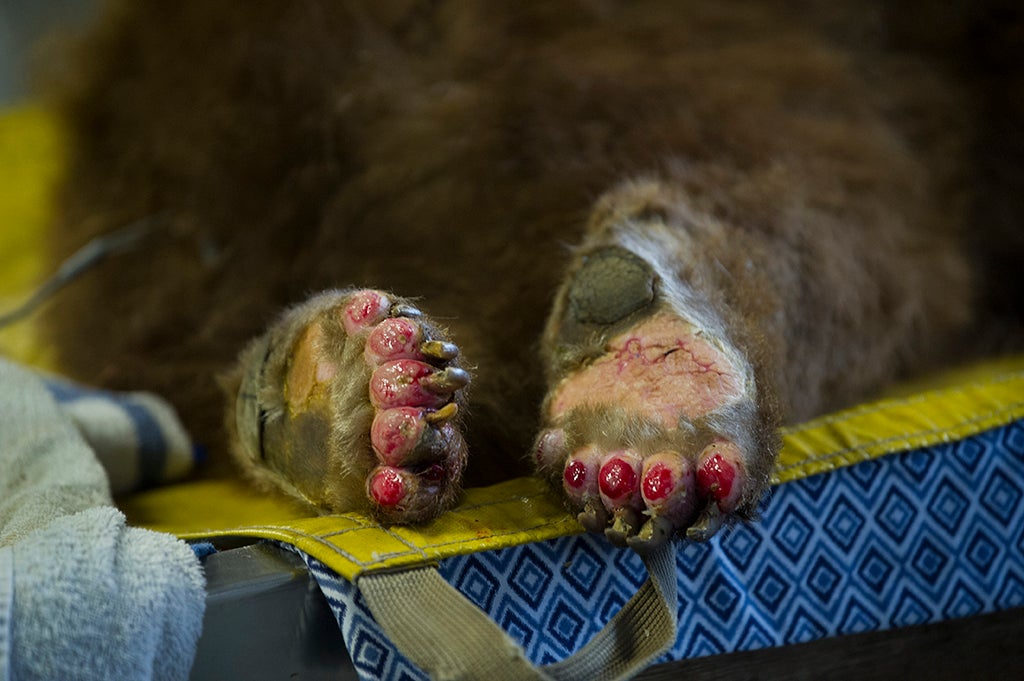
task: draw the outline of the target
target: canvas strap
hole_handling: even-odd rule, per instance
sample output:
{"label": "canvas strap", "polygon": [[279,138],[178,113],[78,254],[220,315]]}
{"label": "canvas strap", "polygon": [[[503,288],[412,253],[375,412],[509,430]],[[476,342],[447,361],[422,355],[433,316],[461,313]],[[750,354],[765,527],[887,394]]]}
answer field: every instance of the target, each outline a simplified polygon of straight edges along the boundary
{"label": "canvas strap", "polygon": [[399,571],[370,572],[360,577],[357,584],[377,622],[402,654],[435,679],[482,679],[498,681],[591,679],[601,681],[628,678],[649,665],[676,640],[677,593],[675,569],[675,545],[671,542],[643,557],[649,576],[637,592],[593,639],[575,654],[560,662],[539,667],[530,662],[519,645],[499,626],[449,583],[431,566]]}

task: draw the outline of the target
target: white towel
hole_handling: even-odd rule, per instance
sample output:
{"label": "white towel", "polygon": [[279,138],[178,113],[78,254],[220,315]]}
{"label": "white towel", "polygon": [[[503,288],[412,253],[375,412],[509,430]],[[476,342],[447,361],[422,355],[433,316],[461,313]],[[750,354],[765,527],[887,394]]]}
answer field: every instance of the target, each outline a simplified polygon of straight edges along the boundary
{"label": "white towel", "polygon": [[112,505],[108,483],[101,466],[71,421],[36,376],[0,358],[0,681],[31,679],[107,680],[188,679],[205,607],[204,578],[193,550],[172,536],[125,526],[124,516]]}

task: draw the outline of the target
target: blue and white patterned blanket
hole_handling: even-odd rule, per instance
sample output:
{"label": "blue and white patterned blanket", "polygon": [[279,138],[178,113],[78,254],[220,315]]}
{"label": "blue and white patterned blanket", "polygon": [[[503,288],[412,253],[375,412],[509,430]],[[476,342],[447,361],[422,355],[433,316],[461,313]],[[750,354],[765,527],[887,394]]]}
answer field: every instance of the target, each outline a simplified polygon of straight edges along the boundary
{"label": "blue and white patterned blanket", "polygon": [[[677,555],[680,630],[676,643],[664,659],[680,659],[798,643],[834,636],[927,623],[1024,606],[1024,422],[1017,422],[955,443],[893,455],[778,486],[763,506],[759,523],[738,526],[707,544],[682,544]],[[535,664],[559,661],[583,646],[630,597],[646,577],[641,561],[631,552],[611,549],[600,538],[576,536],[502,550],[447,559],[440,564],[440,573],[519,641]],[[357,670],[363,679],[421,679],[425,676],[394,649],[376,625],[357,589],[308,555],[305,560],[318,581],[340,625]]]}

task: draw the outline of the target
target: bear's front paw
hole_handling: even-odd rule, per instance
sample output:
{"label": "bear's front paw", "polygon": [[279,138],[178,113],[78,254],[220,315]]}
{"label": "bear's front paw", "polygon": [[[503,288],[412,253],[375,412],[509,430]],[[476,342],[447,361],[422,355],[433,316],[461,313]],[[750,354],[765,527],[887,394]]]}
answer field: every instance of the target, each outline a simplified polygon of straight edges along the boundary
{"label": "bear's front paw", "polygon": [[368,510],[381,521],[403,523],[426,521],[450,507],[459,491],[467,450],[461,431],[460,405],[471,376],[458,365],[459,349],[410,302],[376,290],[356,290],[320,294],[292,310],[243,353],[240,363],[241,380],[234,413],[229,419],[236,434],[235,455],[252,476],[326,511]]}

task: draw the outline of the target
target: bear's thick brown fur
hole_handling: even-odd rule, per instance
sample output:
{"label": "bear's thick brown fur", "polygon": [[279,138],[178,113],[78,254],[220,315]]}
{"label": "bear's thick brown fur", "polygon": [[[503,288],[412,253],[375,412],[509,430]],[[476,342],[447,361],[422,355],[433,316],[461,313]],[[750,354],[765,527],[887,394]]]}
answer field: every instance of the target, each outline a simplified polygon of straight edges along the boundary
{"label": "bear's thick brown fur", "polygon": [[52,242],[55,263],[94,237],[148,216],[162,226],[140,250],[110,259],[60,295],[45,317],[65,370],[81,380],[116,388],[150,389],[170,397],[199,441],[222,449],[222,399],[215,379],[282,308],[324,288],[353,285],[384,288],[415,297],[449,329],[475,370],[469,417],[470,475],[488,481],[519,472],[536,430],[545,389],[540,338],[554,295],[588,223],[597,230],[621,216],[713,224],[681,258],[691,263],[691,282],[726,319],[788,421],[859,400],[885,383],[935,363],[962,359],[994,325],[1011,326],[1021,304],[1022,79],[1012,36],[1024,29],[1019,11],[946,4],[941,16],[907,3],[700,2],[518,2],[401,0],[369,2],[131,2],[112,5],[76,53],[76,69],[60,95],[71,139],[71,159]]}

